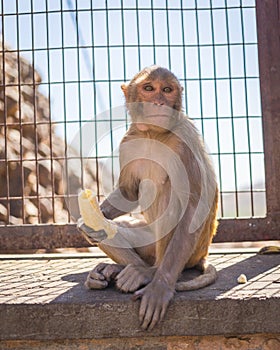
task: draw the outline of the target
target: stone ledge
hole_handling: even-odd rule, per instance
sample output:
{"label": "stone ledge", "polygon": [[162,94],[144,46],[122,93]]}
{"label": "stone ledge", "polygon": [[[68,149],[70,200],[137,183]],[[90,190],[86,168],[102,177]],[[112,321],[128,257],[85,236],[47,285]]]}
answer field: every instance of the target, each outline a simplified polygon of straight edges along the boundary
{"label": "stone ledge", "polygon": [[279,350],[280,346],[280,337],[276,334],[249,334],[238,336],[206,336],[156,337],[126,338],[88,339],[80,339],[45,341],[24,340],[22,341],[9,340],[5,341],[0,341],[0,346],[1,350],[28,350],[32,349],[41,350],[115,350],[201,350],[218,350],[227,349],[250,350]]}
{"label": "stone ledge", "polygon": [[[112,287],[101,291],[88,291],[82,286],[88,272],[97,262],[110,260],[100,256],[82,256],[54,258],[47,255],[36,259],[36,255],[29,257],[0,257],[0,340],[57,340],[156,337],[181,336],[196,336],[258,334],[279,334],[280,314],[280,255],[270,255],[262,256],[251,253],[210,254],[210,261],[218,268],[219,280],[213,285],[197,291],[177,293],[171,303],[164,321],[151,332],[142,331],[138,322],[138,302],[131,301],[131,294],[120,293]],[[246,273],[248,280],[247,284],[239,285],[236,281],[240,273]],[[189,278],[193,271],[185,272],[183,278]]]}

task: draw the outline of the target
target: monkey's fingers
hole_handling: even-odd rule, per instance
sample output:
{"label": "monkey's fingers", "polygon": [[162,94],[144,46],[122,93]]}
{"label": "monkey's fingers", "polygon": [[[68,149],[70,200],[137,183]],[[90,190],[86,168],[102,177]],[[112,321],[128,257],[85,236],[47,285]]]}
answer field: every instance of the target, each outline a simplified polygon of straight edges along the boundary
{"label": "monkey's fingers", "polygon": [[136,292],[135,291],[135,296],[140,297],[141,299],[139,311],[139,320],[143,329],[147,329],[150,322],[147,318],[148,315],[147,314],[149,307],[148,299],[149,298],[145,297],[144,289],[146,288],[143,288],[143,289]]}
{"label": "monkey's fingers", "polygon": [[280,252],[280,247],[276,246],[265,246],[260,249],[258,253],[261,254],[279,254]]}
{"label": "monkey's fingers", "polygon": [[79,218],[77,223],[77,227],[80,232],[81,232],[89,243],[92,244],[100,242],[107,238],[107,235],[104,230],[96,231],[91,228],[84,223],[83,218]]}
{"label": "monkey's fingers", "polygon": [[147,287],[145,287],[135,292],[132,298],[134,300],[141,299],[139,311],[139,320],[142,328],[146,330],[151,330],[158,322],[160,317],[160,313],[157,311],[156,304],[155,306],[153,300],[150,299],[149,295],[146,295],[145,290],[146,292]]}
{"label": "monkey's fingers", "polygon": [[110,221],[105,218],[102,213],[96,198],[93,194],[91,190],[87,189],[79,194],[78,198],[78,202],[81,215],[84,221],[85,225],[91,228],[95,231],[104,230],[109,238],[113,238],[117,231],[117,227]]}
{"label": "monkey's fingers", "polygon": [[151,298],[148,296],[144,295],[142,298],[140,306],[139,314],[139,318],[141,325],[142,328],[146,330],[152,330],[155,326],[160,320],[160,316],[162,312],[162,308],[161,301],[156,300],[155,298]]}
{"label": "monkey's fingers", "polygon": [[[163,309],[161,305],[160,307],[159,305],[155,308],[152,319],[148,327],[148,330],[152,330],[156,325],[158,322],[162,320],[165,314],[166,310]],[[166,307],[167,309],[167,306]]]}

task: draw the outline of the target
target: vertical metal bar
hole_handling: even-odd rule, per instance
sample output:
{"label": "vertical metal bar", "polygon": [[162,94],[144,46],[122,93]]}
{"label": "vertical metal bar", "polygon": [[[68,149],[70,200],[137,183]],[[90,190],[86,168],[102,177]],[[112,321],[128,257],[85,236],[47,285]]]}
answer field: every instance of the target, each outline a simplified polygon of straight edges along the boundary
{"label": "vertical metal bar", "polygon": [[[225,213],[224,206],[223,194],[222,191],[223,187],[222,168],[221,156],[220,139],[220,132],[219,121],[219,117],[218,117],[216,122],[216,126],[218,142],[218,153],[219,171],[220,190],[220,203],[221,217],[224,217]],[[226,44],[228,48],[228,56],[229,54],[229,49],[228,36],[227,38],[227,42]],[[225,7],[224,9],[226,17],[226,22],[227,20],[227,8]],[[229,70],[229,75],[230,73],[230,68]]]}
{"label": "vertical metal bar", "polygon": [[[65,176],[67,184],[66,194],[64,194],[68,204],[69,202],[69,197],[70,199],[69,190],[70,186],[69,182],[68,165],[67,146],[68,142],[67,131],[67,120],[66,99],[66,85],[65,68],[65,64],[64,49],[65,51],[64,42],[64,28],[63,7],[63,0],[60,0],[61,14],[61,31],[62,39],[61,37],[62,47],[61,46],[62,54],[62,73],[63,95],[63,99],[64,115],[63,119],[64,129],[64,160],[65,164],[64,168]],[[70,212],[68,209],[68,220],[70,223]],[[64,186],[64,190],[65,192],[65,188]]]}
{"label": "vertical metal bar", "polygon": [[280,145],[280,53],[280,0],[272,0],[268,1],[256,0],[257,25],[258,43],[261,95],[263,119],[264,146],[265,156],[266,193],[267,205],[267,216],[280,218],[280,159],[279,155]]}
{"label": "vertical metal bar", "polygon": [[185,99],[186,113],[188,113],[187,108],[187,80],[186,61],[186,54],[185,49],[186,45],[185,38],[184,16],[183,5],[183,0],[181,0],[180,3],[181,21],[182,39],[182,43],[183,59],[184,67],[183,65],[184,77],[184,83]]}
{"label": "vertical metal bar", "polygon": [[[125,33],[125,29],[124,12],[123,1],[121,1],[121,11],[122,29],[122,39],[123,43],[122,47],[123,49],[123,57],[124,73],[124,77],[123,78],[125,82],[127,80],[126,69],[126,57],[125,50],[126,44]],[[128,115],[127,112],[125,118],[126,122],[126,128],[128,128],[128,123],[129,125],[128,119]]]}
{"label": "vertical metal bar", "polygon": [[123,76],[124,81],[126,81],[126,63],[125,46],[126,46],[125,42],[126,42],[125,38],[125,34],[124,17],[124,12],[123,3],[121,0],[121,14],[122,32],[122,45],[123,63],[124,78]]}
{"label": "vertical metal bar", "polygon": [[246,110],[246,118],[248,134],[248,149],[249,163],[250,183],[250,190],[251,210],[251,216],[254,217],[254,198],[253,194],[252,173],[252,155],[251,150],[250,133],[249,120],[248,99],[248,94],[247,90],[248,86],[247,81],[246,58],[245,42],[244,25],[243,10],[241,6],[240,12],[241,16],[241,31],[242,39],[243,53],[243,57],[244,67],[243,65],[244,71],[244,88],[245,92]]}
{"label": "vertical metal bar", "polygon": [[50,151],[51,173],[51,190],[52,214],[52,218],[53,224],[55,221],[55,189],[54,168],[53,150],[52,135],[52,116],[51,103],[50,103],[52,96],[51,97],[50,66],[50,47],[49,28],[49,24],[50,26],[49,20],[48,1],[46,0],[45,3],[46,25],[47,26],[46,31],[47,53],[47,72],[48,96],[49,118],[49,133]]}
{"label": "vertical metal bar", "polygon": [[[136,20],[137,36],[137,40],[138,56],[138,70],[142,69],[141,68],[141,59],[140,42],[140,32],[139,17],[139,13],[138,0],[136,0]],[[151,9],[151,12],[153,16],[153,9]]]}
{"label": "vertical metal bar", "polygon": [[[8,113],[7,108],[6,85],[6,78],[5,53],[6,55],[5,46],[5,24],[4,22],[5,18],[3,14],[2,19],[2,65],[3,73],[2,77],[3,81],[2,80],[3,86],[3,97],[4,105],[3,114],[4,136],[4,149],[6,180],[6,207],[7,211],[6,224],[9,224],[10,222],[11,209],[9,197],[10,192],[9,175],[8,151],[7,134],[8,131],[7,126],[7,115]],[[1,2],[2,8],[3,13],[4,11],[4,0],[2,0]]]}
{"label": "vertical metal bar", "polygon": [[[212,36],[213,52],[213,61],[214,81],[215,101],[215,110],[216,118],[215,116],[217,135],[217,153],[219,168],[219,177],[220,183],[222,183],[221,162],[221,152],[219,134],[219,125],[218,106],[217,85],[217,70],[216,63],[215,44],[214,25],[213,14],[213,10],[212,3],[211,3],[210,7],[210,11],[211,17],[210,15],[211,27]],[[223,198],[221,193],[221,191],[219,195],[220,197],[220,202],[221,212],[222,214],[224,209],[223,206]]]}
{"label": "vertical metal bar", "polygon": [[96,91],[97,87],[95,75],[95,41],[94,36],[95,38],[94,29],[94,24],[93,26],[94,21],[94,17],[93,12],[94,14],[93,1],[95,0],[91,0],[91,23],[92,43],[92,74],[93,88],[94,86],[93,92],[93,96],[94,112],[95,116],[94,121],[94,130],[96,143],[95,148],[95,157],[96,171],[97,191],[97,195],[99,200],[100,198],[100,192],[99,171],[98,152],[99,152],[98,145],[97,118],[97,95]]}
{"label": "vertical metal bar", "polygon": [[35,71],[34,64],[35,58],[34,60],[35,55],[34,40],[34,28],[33,7],[33,2],[31,1],[31,38],[32,60],[32,86],[33,94],[32,99],[34,118],[34,129],[35,141],[35,152],[36,174],[36,191],[37,201],[38,219],[38,223],[41,223],[42,219],[41,215],[40,194],[40,181],[39,183],[40,178],[38,156],[39,152],[38,137],[37,116],[37,109],[36,92]]}
{"label": "vertical metal bar", "polygon": [[166,20],[167,34],[167,38],[168,54],[168,59],[169,69],[171,69],[171,51],[170,40],[169,23],[169,13],[168,4],[168,0],[166,0]]}
{"label": "vertical metal bar", "polygon": [[109,98],[110,118],[110,132],[111,152],[111,162],[112,172],[111,176],[113,188],[115,184],[114,174],[114,170],[113,151],[114,153],[113,144],[113,131],[112,110],[112,93],[111,88],[112,90],[111,81],[111,68],[110,47],[110,43],[109,22],[109,14],[108,1],[106,0],[106,36],[107,44],[106,42],[107,54],[107,58],[108,76],[109,94]]}
{"label": "vertical metal bar", "polygon": [[[83,188],[84,186],[84,176],[83,171],[84,173],[84,168],[83,163],[84,165],[83,158],[83,143],[82,136],[83,138],[82,130],[82,126],[81,105],[81,82],[80,75],[81,77],[80,70],[80,51],[79,53],[80,39],[79,23],[78,12],[78,4],[77,0],[75,2],[75,10],[76,16],[75,14],[76,22],[76,27],[77,47],[77,65],[78,85],[78,107],[79,121],[80,147],[80,152],[81,182]],[[72,193],[72,188],[71,191]]]}
{"label": "vertical metal bar", "polygon": [[[20,156],[19,162],[21,178],[21,187],[22,191],[21,196],[20,195],[19,193],[13,195],[22,197],[21,198],[22,223],[24,224],[25,222],[25,211],[24,198],[23,187],[24,189],[23,178],[24,175],[23,170],[23,147],[22,143],[23,137],[23,131],[22,108],[22,95],[21,68],[20,51],[19,32],[19,18],[18,1],[16,1],[16,8],[17,16],[16,14],[17,22],[17,71],[18,79],[17,83],[18,91],[18,115],[19,121],[20,143],[20,151],[19,158]],[[38,182],[37,176],[36,177],[36,186]],[[10,181],[10,177],[8,177],[8,182]],[[36,175],[38,174],[36,170]],[[8,163],[9,163],[9,159],[7,158],[8,159]],[[12,198],[10,195],[10,199]],[[38,185],[37,188],[38,190]]]}
{"label": "vertical metal bar", "polygon": [[[155,37],[155,33],[154,16],[154,7],[153,0],[151,0],[151,10],[152,26],[152,37],[153,53],[153,64],[156,64],[156,48]],[[140,45],[140,41],[138,44]]]}
{"label": "vertical metal bar", "polygon": [[238,200],[237,183],[236,157],[235,144],[234,120],[233,109],[232,88],[231,64],[230,44],[229,31],[228,8],[227,4],[227,0],[226,1],[226,21],[227,39],[228,49],[229,65],[229,69],[230,89],[230,99],[231,119],[232,136],[233,140],[233,154],[234,174],[234,181],[235,191],[236,213],[236,217],[239,217],[239,204]]}
{"label": "vertical metal bar", "polygon": [[201,65],[201,53],[200,46],[201,48],[200,41],[199,30],[198,15],[198,11],[197,0],[195,0],[195,6],[196,24],[197,41],[198,59],[198,73],[199,85],[200,103],[200,111],[201,117],[200,115],[201,121],[201,131],[203,138],[204,136],[204,128],[203,113],[202,94],[202,84]]}

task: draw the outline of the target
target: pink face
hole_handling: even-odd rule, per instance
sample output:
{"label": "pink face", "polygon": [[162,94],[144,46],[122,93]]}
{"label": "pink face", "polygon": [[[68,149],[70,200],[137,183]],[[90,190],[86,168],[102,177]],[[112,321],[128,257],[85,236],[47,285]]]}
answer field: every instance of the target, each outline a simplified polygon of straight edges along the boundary
{"label": "pink face", "polygon": [[172,80],[168,81],[157,79],[150,82],[149,78],[142,81],[137,84],[137,92],[138,94],[137,103],[141,104],[141,116],[137,116],[137,128],[142,131],[144,131],[158,127],[166,129],[170,129],[174,123],[174,115],[177,111],[174,109],[178,98],[178,94],[180,93],[178,83]]}

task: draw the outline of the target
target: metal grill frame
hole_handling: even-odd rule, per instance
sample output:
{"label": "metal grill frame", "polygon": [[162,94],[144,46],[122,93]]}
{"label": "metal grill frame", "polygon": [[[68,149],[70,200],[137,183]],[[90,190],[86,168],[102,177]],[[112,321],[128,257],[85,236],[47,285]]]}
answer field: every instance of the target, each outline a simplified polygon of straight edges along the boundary
{"label": "metal grill frame", "polygon": [[[237,219],[221,219],[216,237],[215,242],[272,240],[280,238],[280,159],[279,155],[280,145],[280,45],[279,39],[280,31],[280,4],[279,0],[271,0],[267,2],[256,0],[258,43],[259,62],[263,123],[266,185],[266,196],[267,214],[265,218]],[[87,246],[84,240],[77,231],[74,224],[43,224],[39,225],[30,225],[8,226],[0,227],[0,244],[1,250],[18,249],[36,249],[41,248],[50,249],[60,247],[74,247]]]}

